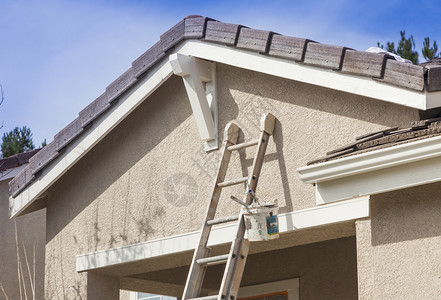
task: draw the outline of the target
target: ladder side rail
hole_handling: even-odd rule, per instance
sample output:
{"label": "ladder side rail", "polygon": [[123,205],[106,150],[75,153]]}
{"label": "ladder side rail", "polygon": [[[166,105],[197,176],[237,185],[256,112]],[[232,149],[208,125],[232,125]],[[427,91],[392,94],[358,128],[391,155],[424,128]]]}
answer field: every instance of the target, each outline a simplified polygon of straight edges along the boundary
{"label": "ladder side rail", "polygon": [[208,257],[210,251],[207,247],[209,237],[211,230],[211,225],[207,224],[207,221],[213,220],[215,215],[221,192],[222,187],[217,187],[219,183],[224,181],[231,155],[231,151],[227,148],[237,143],[239,127],[233,123],[228,123],[225,130],[224,139],[221,152],[221,159],[220,159],[218,172],[214,182],[214,188],[211,196],[210,203],[207,209],[206,216],[202,225],[199,244],[195,250],[187,278],[182,299],[184,300],[198,297],[202,286],[204,275],[205,277],[206,266],[197,264],[197,260]]}
{"label": "ladder side rail", "polygon": [[[243,254],[245,261],[248,255],[248,247],[244,247],[244,237],[246,229],[242,210],[239,217],[236,236],[232,243],[229,256],[222,281],[221,287],[218,299],[221,300],[226,299],[233,300],[237,297],[237,293],[239,289],[241,280],[243,273],[244,263],[240,269],[236,265]],[[247,188],[244,195],[244,203],[251,204],[253,199],[248,190],[255,192],[263,162],[270,134],[263,130],[261,130],[260,138],[254,159],[252,168],[247,185]]]}

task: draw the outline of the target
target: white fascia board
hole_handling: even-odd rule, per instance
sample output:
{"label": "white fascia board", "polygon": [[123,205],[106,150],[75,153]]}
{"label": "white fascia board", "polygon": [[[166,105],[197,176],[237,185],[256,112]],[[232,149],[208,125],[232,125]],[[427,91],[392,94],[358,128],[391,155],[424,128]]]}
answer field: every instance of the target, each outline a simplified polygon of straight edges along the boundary
{"label": "white fascia board", "polygon": [[223,45],[206,43],[195,40],[191,40],[186,42],[179,53],[217,62],[266,74],[324,87],[393,103],[418,109],[423,110],[441,106],[441,92],[433,93],[419,92],[393,86],[389,84],[376,81],[369,77],[346,74],[341,72],[310,66],[279,58],[262,55],[258,53],[234,48]]}
{"label": "white fascia board", "polygon": [[441,107],[441,91],[437,91],[439,92],[433,92],[425,94],[427,95],[426,105],[426,109]]}
{"label": "white fascia board", "polygon": [[412,142],[360,154],[303,167],[297,169],[301,180],[305,183],[317,183],[374,171],[418,161],[441,156],[441,136],[434,137]]}
{"label": "white fascia board", "polygon": [[[112,266],[167,255],[194,250],[199,241],[200,231],[167,237],[155,240],[112,249],[78,255],[76,258],[76,271],[81,272],[109,266]],[[362,197],[351,200],[283,214],[279,215],[279,232],[283,234],[296,230],[309,228],[354,220],[367,217],[369,216],[369,197]],[[231,224],[213,228],[208,243],[209,246],[221,245],[231,242],[236,232],[236,224]]]}
{"label": "white fascia board", "polygon": [[150,70],[147,76],[136,84],[119,98],[118,102],[113,105],[99,118],[95,120],[87,131],[74,141],[68,144],[65,151],[41,171],[42,173],[27,188],[14,198],[10,197],[10,213],[11,217],[17,216],[35,200],[42,196],[47,189],[54,183],[76,163],[80,159],[101,140],[139,105],[171,76],[173,72],[168,58],[164,58],[157,66]]}
{"label": "white fascia board", "polygon": [[441,181],[441,137],[438,136],[421,140],[348,157],[304,167],[297,169],[303,182],[316,184],[316,201],[318,205],[365,195],[370,195]]}

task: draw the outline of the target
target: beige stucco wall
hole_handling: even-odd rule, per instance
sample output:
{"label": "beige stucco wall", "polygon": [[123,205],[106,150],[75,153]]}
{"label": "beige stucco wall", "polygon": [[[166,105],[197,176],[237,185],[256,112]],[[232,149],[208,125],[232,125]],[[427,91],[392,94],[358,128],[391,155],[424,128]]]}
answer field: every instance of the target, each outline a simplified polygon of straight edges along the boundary
{"label": "beige stucco wall", "polygon": [[[36,299],[43,299],[44,287],[44,261],[45,257],[44,253],[45,243],[45,210],[37,211],[24,216],[13,219],[9,219],[9,195],[8,184],[9,180],[0,180],[0,299],[20,299],[20,287],[22,287],[22,295],[24,298],[25,289],[28,299],[32,299],[32,293],[31,280],[34,290]],[[18,274],[18,262],[21,262],[21,270],[24,277],[24,282],[19,283]],[[35,281],[33,279],[35,266]],[[19,250],[17,252],[17,241]],[[29,270],[31,274],[29,278]]]}
{"label": "beige stucco wall", "polygon": [[[294,278],[299,278],[300,284],[300,299],[315,300],[350,300],[357,299],[357,273],[356,244],[355,237],[343,238],[282,249],[249,255],[242,280],[241,287]],[[158,272],[150,272],[133,276],[138,280],[147,281],[154,281],[153,285],[158,286],[169,284],[183,286],[186,279],[188,266],[168,269]],[[224,265],[208,267],[203,288],[207,293],[218,291]],[[179,290],[175,296],[180,296]]]}
{"label": "beige stucco wall", "polygon": [[439,299],[441,294],[441,184],[436,183],[371,197],[371,218],[367,220],[356,221],[359,292],[360,299]]}
{"label": "beige stucco wall", "polygon": [[[84,297],[86,290],[86,275],[75,272],[75,255],[163,237],[199,229],[211,190],[219,153],[215,151],[208,154],[204,152],[181,78],[172,77],[79,162],[50,189],[46,200],[47,208],[47,234],[46,261],[51,262],[46,264],[46,297],[54,299]],[[256,138],[258,131],[258,121],[262,113],[269,111],[278,118],[273,140],[269,144],[266,160],[257,193],[261,198],[278,198],[283,212],[311,207],[315,205],[313,186],[302,184],[296,172],[296,168],[334,148],[352,141],[356,136],[395,125],[406,126],[410,121],[419,118],[416,110],[374,100],[218,64],[218,91],[220,132],[229,120],[235,120],[241,125],[246,135]],[[251,164],[252,154],[250,149],[245,155],[234,153],[227,178],[242,177]],[[219,207],[223,215],[237,214],[239,207],[227,200],[230,195],[242,196],[243,188],[238,186],[224,193]]]}

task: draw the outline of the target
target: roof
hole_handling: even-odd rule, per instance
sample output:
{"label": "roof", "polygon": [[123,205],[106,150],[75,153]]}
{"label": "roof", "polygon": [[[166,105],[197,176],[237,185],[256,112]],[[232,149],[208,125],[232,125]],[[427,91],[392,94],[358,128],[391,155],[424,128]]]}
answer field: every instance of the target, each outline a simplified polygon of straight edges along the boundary
{"label": "roof", "polygon": [[10,194],[15,197],[35,180],[40,171],[44,168],[62,152],[64,148],[82,134],[90,124],[110,108],[122,94],[142,79],[154,66],[171,52],[174,47],[184,40],[192,39],[210,43],[222,44],[233,48],[256,52],[264,56],[270,56],[280,58],[302,64],[343,73],[366,77],[390,85],[419,92],[428,92],[441,91],[441,66],[433,66],[429,68],[395,61],[386,54],[372,53],[358,51],[345,47],[322,44],[303,38],[284,36],[273,32],[249,28],[245,26],[220,22],[209,18],[198,16],[188,16],[160,36],[160,40],[133,62],[131,67],[107,87],[104,93],[82,110],[77,118],[55,135],[54,140],[29,160],[29,165],[10,182]]}
{"label": "roof", "polygon": [[441,135],[441,117],[439,118],[435,118],[411,122],[410,127],[401,129],[397,127],[390,128],[375,132],[358,137],[356,137],[354,142],[331,151],[327,152],[325,156],[309,162],[306,164],[309,165],[334,160],[340,158],[346,157],[363,153],[419,140]]}
{"label": "roof", "polygon": [[29,162],[29,159],[33,156],[39,151],[42,149],[40,148],[17,154],[14,155],[6,158],[0,159],[0,172],[3,172],[9,169],[15,168],[20,166]]}

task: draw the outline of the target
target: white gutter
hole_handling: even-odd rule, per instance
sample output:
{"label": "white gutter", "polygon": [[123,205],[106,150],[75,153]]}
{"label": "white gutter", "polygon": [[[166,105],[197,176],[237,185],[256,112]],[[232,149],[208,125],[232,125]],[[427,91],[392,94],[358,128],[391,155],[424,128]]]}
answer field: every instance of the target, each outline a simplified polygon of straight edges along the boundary
{"label": "white gutter", "polygon": [[419,185],[433,182],[441,181],[441,135],[421,140],[373,151],[300,168],[297,169],[303,182],[316,184],[316,203],[320,204],[343,200],[365,195],[371,195]]}
{"label": "white gutter", "polygon": [[[159,239],[127,246],[84,254],[77,255],[76,260],[76,271],[81,272],[109,266],[138,261],[186,251],[192,251],[198,243],[200,232],[193,232]],[[369,197],[362,197],[354,200],[339,203],[297,211],[279,215],[279,229],[280,233],[287,233],[295,230],[304,229],[348,221],[368,217],[369,215]],[[236,224],[230,224],[213,228],[209,239],[208,246],[214,246],[231,242],[236,231]]]}

